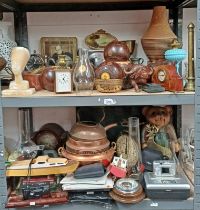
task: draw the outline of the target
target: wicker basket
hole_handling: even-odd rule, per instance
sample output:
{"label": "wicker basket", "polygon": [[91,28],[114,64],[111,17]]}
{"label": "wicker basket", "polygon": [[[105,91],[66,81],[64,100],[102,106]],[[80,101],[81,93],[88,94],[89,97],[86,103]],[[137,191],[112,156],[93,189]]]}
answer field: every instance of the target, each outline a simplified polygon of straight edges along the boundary
{"label": "wicker basket", "polygon": [[123,81],[122,79],[110,79],[106,80],[100,79],[96,79],[95,81],[95,85],[96,89],[100,92],[107,93],[111,93],[118,92],[122,89]]}

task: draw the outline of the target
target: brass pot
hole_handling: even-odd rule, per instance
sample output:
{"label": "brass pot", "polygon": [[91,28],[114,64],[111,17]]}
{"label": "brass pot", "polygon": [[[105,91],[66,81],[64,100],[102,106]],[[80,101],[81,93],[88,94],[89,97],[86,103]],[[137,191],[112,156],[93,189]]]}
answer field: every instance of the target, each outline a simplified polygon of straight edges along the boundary
{"label": "brass pot", "polygon": [[61,156],[65,157],[65,158],[78,161],[80,164],[81,165],[85,165],[90,164],[96,162],[103,162],[101,161],[106,160],[110,162],[111,162],[112,159],[115,152],[116,146],[116,145],[113,141],[111,148],[107,150],[99,153],[93,154],[87,154],[87,153],[83,155],[83,154],[72,153],[66,150],[65,149],[64,147],[60,147],[58,150],[58,154]]}

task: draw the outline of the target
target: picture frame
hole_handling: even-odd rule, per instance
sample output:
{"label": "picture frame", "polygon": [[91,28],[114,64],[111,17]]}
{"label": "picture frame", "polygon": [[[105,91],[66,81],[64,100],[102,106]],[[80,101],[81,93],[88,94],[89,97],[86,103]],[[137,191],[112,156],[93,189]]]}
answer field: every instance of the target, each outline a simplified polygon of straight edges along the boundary
{"label": "picture frame", "polygon": [[40,42],[41,50],[41,54],[44,59],[46,58],[44,57],[51,58],[57,58],[58,60],[58,55],[62,54],[66,54],[67,57],[71,59],[73,63],[76,61],[77,53],[78,49],[77,38],[75,37],[41,37]]}
{"label": "picture frame", "polygon": [[56,93],[71,93],[73,90],[72,71],[71,73],[70,69],[66,69],[64,70],[59,70],[55,71],[55,78],[54,87],[55,87],[54,89]]}

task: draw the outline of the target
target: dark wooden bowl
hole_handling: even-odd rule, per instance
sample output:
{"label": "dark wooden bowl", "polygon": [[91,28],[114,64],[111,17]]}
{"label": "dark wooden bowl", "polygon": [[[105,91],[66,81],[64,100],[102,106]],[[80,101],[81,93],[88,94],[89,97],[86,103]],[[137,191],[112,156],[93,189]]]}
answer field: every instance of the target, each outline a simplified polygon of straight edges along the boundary
{"label": "dark wooden bowl", "polygon": [[2,57],[0,57],[0,71],[4,69],[6,67],[7,61]]}

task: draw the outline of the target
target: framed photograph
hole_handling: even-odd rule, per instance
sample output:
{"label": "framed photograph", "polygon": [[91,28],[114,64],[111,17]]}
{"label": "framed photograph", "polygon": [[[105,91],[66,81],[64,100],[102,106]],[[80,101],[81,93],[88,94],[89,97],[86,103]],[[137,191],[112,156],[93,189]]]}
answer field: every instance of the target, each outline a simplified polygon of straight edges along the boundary
{"label": "framed photograph", "polygon": [[58,55],[66,55],[67,59],[68,60],[74,63],[76,59],[77,53],[77,47],[78,49],[77,42],[77,38],[75,37],[42,37],[40,41],[41,49],[41,54],[44,59],[46,55],[48,59],[51,58],[53,63],[54,62],[56,63],[58,59]]}
{"label": "framed photograph", "polygon": [[55,71],[55,92],[58,93],[67,93],[72,92],[73,88],[72,83],[72,74],[70,70],[59,70]]}

